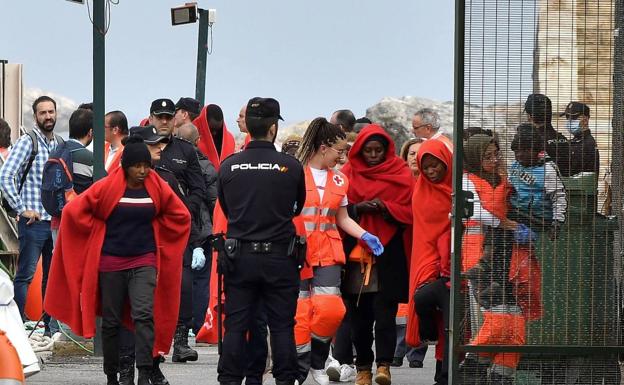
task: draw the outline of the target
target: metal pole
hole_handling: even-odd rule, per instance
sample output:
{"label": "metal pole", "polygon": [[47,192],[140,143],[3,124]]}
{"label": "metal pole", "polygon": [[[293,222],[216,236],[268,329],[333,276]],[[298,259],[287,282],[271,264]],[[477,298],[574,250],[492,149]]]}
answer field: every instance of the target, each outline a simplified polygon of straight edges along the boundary
{"label": "metal pole", "polygon": [[104,163],[104,137],[105,93],[105,10],[106,0],[93,0],[93,84],[94,138],[93,142],[94,162],[94,179],[97,180],[105,176]]}
{"label": "metal pole", "polygon": [[462,222],[465,200],[462,188],[463,166],[462,158],[463,154],[464,100],[464,68],[465,26],[465,0],[455,0],[455,37],[454,60],[454,118],[453,141],[454,145],[453,168],[453,191],[451,263],[451,283],[449,329],[448,333],[449,347],[448,355],[449,375],[448,384],[459,384],[458,371],[459,355],[458,348],[461,343],[461,332],[460,323],[463,312],[460,289],[461,283],[460,271],[461,265]]}
{"label": "metal pole", "polygon": [[208,10],[198,9],[199,17],[199,27],[198,44],[197,59],[196,82],[196,88],[195,97],[203,106],[205,99],[206,66],[207,58],[207,54],[208,22]]}
{"label": "metal pole", "polygon": [[[105,10],[106,0],[93,0],[93,100],[94,122],[93,128],[94,136],[93,144],[94,162],[94,180],[98,180],[105,176],[104,163],[104,126],[105,104],[105,17]],[[94,355],[98,356],[102,356],[101,331],[101,321],[98,317],[97,324],[96,335],[94,339]]]}

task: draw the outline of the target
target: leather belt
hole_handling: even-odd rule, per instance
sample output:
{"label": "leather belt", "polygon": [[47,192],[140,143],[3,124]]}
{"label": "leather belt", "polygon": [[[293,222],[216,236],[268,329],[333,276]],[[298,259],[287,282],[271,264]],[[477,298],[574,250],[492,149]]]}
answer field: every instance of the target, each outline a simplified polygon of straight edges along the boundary
{"label": "leather belt", "polygon": [[281,243],[266,241],[260,241],[256,242],[252,241],[241,241],[241,251],[244,252],[260,254],[286,254],[288,249],[288,243],[279,242]]}

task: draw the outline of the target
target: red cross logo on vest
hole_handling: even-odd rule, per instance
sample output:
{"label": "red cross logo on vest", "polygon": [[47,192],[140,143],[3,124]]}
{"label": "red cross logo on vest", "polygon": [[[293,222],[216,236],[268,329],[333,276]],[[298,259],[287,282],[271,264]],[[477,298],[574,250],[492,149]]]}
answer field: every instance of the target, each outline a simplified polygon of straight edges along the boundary
{"label": "red cross logo on vest", "polygon": [[344,185],[344,179],[339,175],[334,175],[333,178],[333,182],[334,182],[336,186],[340,187]]}

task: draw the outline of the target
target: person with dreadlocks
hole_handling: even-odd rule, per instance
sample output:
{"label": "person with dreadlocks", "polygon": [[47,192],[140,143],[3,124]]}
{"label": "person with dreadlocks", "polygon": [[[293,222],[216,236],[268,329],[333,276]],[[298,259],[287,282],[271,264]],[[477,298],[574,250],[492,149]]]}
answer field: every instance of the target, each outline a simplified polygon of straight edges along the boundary
{"label": "person with dreadlocks", "polygon": [[298,230],[304,228],[308,244],[306,257],[307,267],[302,270],[299,297],[296,317],[295,336],[299,361],[299,383],[303,383],[309,370],[316,384],[327,385],[330,381],[324,369],[329,353],[331,340],[340,324],[345,313],[345,307],[340,296],[341,272],[346,259],[338,227],[350,236],[363,241],[367,251],[379,256],[383,252],[384,248],[378,237],[368,232],[350,218],[347,209],[348,202],[347,195],[349,184],[344,174],[334,170],[339,160],[346,155],[346,135],[339,126],[330,123],[324,118],[320,117],[313,120],[307,129],[297,156],[304,167],[306,192],[306,199],[301,214],[296,220]]}

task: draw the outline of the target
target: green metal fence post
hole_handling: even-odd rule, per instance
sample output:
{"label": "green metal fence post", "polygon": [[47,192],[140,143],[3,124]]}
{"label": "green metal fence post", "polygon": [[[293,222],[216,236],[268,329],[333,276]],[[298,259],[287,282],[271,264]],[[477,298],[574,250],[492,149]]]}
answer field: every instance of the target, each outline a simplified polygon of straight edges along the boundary
{"label": "green metal fence post", "polygon": [[[93,0],[93,100],[94,122],[93,129],[94,177],[95,181],[105,176],[104,163],[104,132],[105,98],[105,21],[106,14],[105,11],[106,0]],[[100,318],[97,323],[96,335],[94,339],[94,352],[96,356],[102,356]]]}
{"label": "green metal fence post", "polygon": [[452,223],[451,283],[449,329],[448,337],[449,341],[449,384],[459,384],[458,372],[460,337],[461,339],[460,325],[462,314],[462,304],[460,291],[461,283],[460,271],[461,265],[462,221],[465,203],[465,199],[462,189],[463,165],[462,159],[463,153],[464,101],[464,55],[465,39],[464,35],[465,25],[465,0],[455,0],[455,35],[454,58],[454,96],[453,141],[454,145],[453,164],[453,206],[451,219]]}
{"label": "green metal fence post", "polygon": [[208,22],[208,17],[209,11],[204,9],[198,9],[199,17],[199,27],[198,44],[197,59],[196,82],[196,88],[195,97],[203,106],[205,99],[205,90],[206,74],[207,54]]}

